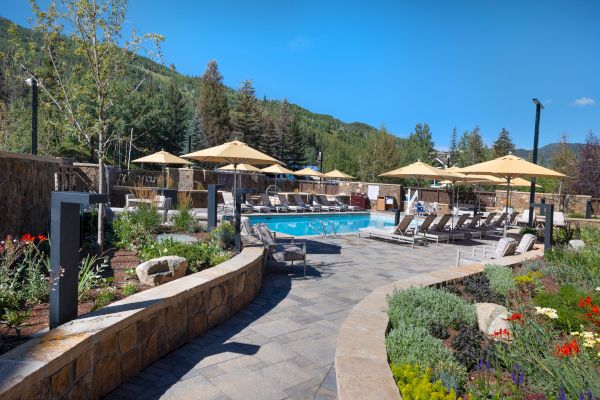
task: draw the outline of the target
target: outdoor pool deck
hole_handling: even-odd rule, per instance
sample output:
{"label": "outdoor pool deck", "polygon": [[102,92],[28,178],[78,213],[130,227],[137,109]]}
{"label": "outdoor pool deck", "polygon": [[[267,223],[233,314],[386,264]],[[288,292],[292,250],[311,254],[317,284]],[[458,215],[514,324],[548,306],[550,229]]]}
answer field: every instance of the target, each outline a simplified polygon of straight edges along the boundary
{"label": "outdoor pool deck", "polygon": [[214,400],[327,399],[336,399],[335,372],[333,368],[335,349],[339,328],[353,306],[377,287],[417,274],[454,267],[456,250],[492,242],[487,240],[459,241],[454,244],[418,246],[413,250],[408,246],[348,234],[336,239],[308,238],[307,277],[303,278],[301,266],[295,266],[294,274],[288,274],[289,269],[270,268],[270,272],[265,275],[261,292],[247,308],[197,339],[151,365],[130,381],[117,389],[106,398],[113,399],[208,399]]}

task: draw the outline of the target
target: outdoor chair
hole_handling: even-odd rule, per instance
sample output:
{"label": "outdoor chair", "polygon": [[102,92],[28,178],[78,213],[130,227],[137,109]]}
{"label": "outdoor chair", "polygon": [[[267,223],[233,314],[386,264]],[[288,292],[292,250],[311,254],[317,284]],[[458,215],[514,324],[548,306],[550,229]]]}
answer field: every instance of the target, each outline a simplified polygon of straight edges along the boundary
{"label": "outdoor chair", "polygon": [[[444,214],[437,223],[426,231],[424,235],[428,240],[436,242],[436,244],[439,244],[440,240],[449,243],[452,234],[445,231],[445,226],[450,218],[452,214]],[[462,236],[464,239],[464,234]]]}
{"label": "outdoor chair", "polygon": [[464,220],[461,218],[464,216],[469,217],[469,214],[461,214],[461,216],[455,225],[455,230],[460,231],[465,233],[465,237],[470,237],[471,239],[480,238],[482,237],[482,230],[477,229],[477,225],[480,218],[481,218],[481,214],[476,213],[469,224],[465,225],[466,219]]}
{"label": "outdoor chair", "polygon": [[287,198],[287,195],[283,194],[284,193],[279,193],[278,196],[281,206],[285,207],[289,210],[299,212],[304,212],[305,208],[300,206],[294,205],[290,205]]}
{"label": "outdoor chair", "polygon": [[434,220],[438,217],[436,216],[438,215],[432,214],[426,217],[419,225],[417,222],[416,234],[422,234],[423,236],[426,234]]}
{"label": "outdoor chair", "polygon": [[349,205],[340,200],[336,195],[334,198],[337,205],[341,207],[343,207],[347,210],[352,211],[360,211],[361,209],[361,208],[357,206]]}
{"label": "outdoor chair", "polygon": [[301,247],[296,244],[292,236],[290,243],[277,242],[268,227],[264,224],[259,224],[256,228],[265,248],[267,251],[267,257],[272,260],[279,262],[291,262],[291,272],[293,269],[294,261],[303,261],[303,273],[306,277],[306,242],[302,240],[302,245]]}
{"label": "outdoor chair", "polygon": [[318,212],[322,210],[320,206],[313,205],[309,205],[305,204],[302,198],[299,193],[294,193],[293,197],[296,204],[297,205],[304,208],[306,210],[314,212]]}
{"label": "outdoor chair", "polygon": [[224,213],[229,212],[227,211],[233,212],[234,206],[234,202],[232,193],[230,192],[222,191],[224,192],[221,192],[223,200],[223,203],[219,203],[216,208]]}
{"label": "outdoor chair", "polygon": [[519,213],[515,211],[516,212],[512,212],[508,218],[507,222],[508,224],[508,226],[514,226],[516,221],[516,219],[519,214]]}
{"label": "outdoor chair", "polygon": [[267,213],[271,211],[272,209],[271,207],[263,205],[259,205],[254,202],[251,198],[247,197],[244,204],[256,212],[260,213],[267,212]]}
{"label": "outdoor chair", "polygon": [[326,195],[322,194],[315,197],[321,202],[317,203],[320,204],[323,208],[323,206],[330,210],[341,212],[341,211],[345,211],[345,208],[338,205],[332,204],[328,199]]}
{"label": "outdoor chair", "polygon": [[478,228],[481,229],[487,229],[491,224],[493,219],[496,215],[498,213],[494,212],[490,212],[485,219],[480,224]]}
{"label": "outdoor chair", "polygon": [[266,193],[261,193],[260,196],[262,205],[268,207],[272,210],[274,210],[279,213],[280,212],[287,212],[288,208],[282,205],[273,205],[270,200],[269,195]]}
{"label": "outdoor chair", "polygon": [[504,232],[504,224],[506,224],[507,215],[504,211],[499,218],[489,224],[489,226],[483,228],[486,236],[498,236],[498,235],[502,236]]}
{"label": "outdoor chair", "polygon": [[[517,225],[528,225],[529,221],[529,210],[528,208],[523,211],[523,212],[516,220]],[[534,209],[533,214],[533,220],[535,223],[536,217],[536,213]]]}
{"label": "outdoor chair", "polygon": [[521,238],[517,247],[515,251],[515,254],[522,254],[532,249],[538,238],[534,235],[529,233],[528,234],[524,234]]}
{"label": "outdoor chair", "polygon": [[413,230],[410,226],[414,218],[414,215],[405,215],[398,225],[390,229],[386,229],[370,227],[359,229],[359,237],[364,234],[368,237],[377,237],[383,239],[395,241],[401,243],[406,243],[411,244],[414,250],[415,243],[421,243],[427,246],[427,239],[425,236],[413,234]]}
{"label": "outdoor chair", "polygon": [[559,227],[566,227],[566,224],[565,217],[563,212],[553,212],[553,225]]}
{"label": "outdoor chair", "polygon": [[515,239],[508,237],[503,237],[494,245],[490,246],[486,245],[473,247],[470,251],[466,250],[457,250],[456,266],[458,267],[462,265],[461,261],[474,262],[482,262],[486,260],[499,258],[514,255],[517,247],[518,243]]}

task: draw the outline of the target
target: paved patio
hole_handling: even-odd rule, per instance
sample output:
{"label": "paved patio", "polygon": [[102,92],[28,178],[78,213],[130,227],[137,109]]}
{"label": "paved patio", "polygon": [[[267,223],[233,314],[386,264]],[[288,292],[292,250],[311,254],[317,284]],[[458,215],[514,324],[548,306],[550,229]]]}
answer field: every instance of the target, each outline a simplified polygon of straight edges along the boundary
{"label": "paved patio", "polygon": [[455,245],[432,245],[415,248],[346,234],[342,239],[308,239],[308,276],[303,278],[301,265],[294,268],[295,275],[274,267],[265,277],[260,295],[244,310],[196,340],[154,363],[108,396],[109,399],[209,399],[213,400],[328,399],[336,399],[336,385],[333,364],[338,330],[352,307],[376,287],[416,274],[454,266],[456,249],[480,244],[484,241],[460,241]]}

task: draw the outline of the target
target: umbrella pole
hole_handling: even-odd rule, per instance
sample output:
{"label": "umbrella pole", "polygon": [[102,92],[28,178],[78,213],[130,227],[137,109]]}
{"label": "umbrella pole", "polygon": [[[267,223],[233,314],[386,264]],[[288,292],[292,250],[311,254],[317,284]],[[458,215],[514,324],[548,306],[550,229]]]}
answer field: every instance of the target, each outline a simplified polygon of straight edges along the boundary
{"label": "umbrella pole", "polygon": [[[511,180],[509,176],[507,179],[507,195],[505,211],[508,217],[508,204],[510,192],[510,182]],[[507,222],[505,219],[504,228],[504,232],[503,236],[506,237],[507,235]]]}

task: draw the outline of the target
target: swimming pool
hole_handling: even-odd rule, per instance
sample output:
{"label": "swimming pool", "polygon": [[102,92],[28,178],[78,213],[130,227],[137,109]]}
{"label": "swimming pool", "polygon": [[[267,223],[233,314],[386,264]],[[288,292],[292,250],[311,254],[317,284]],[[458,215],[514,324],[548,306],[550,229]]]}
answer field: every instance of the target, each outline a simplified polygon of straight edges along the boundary
{"label": "swimming pool", "polygon": [[370,227],[376,227],[381,228],[394,226],[394,217],[379,214],[363,213],[312,214],[293,214],[258,216],[249,216],[251,224],[266,223],[270,230],[294,236],[298,236],[321,235],[314,227],[322,231],[321,222],[322,220],[329,235],[332,232],[332,224],[335,228],[335,231],[339,234],[357,232],[359,228]]}

